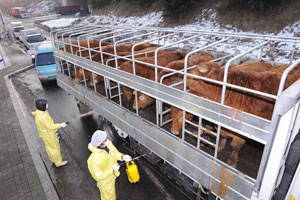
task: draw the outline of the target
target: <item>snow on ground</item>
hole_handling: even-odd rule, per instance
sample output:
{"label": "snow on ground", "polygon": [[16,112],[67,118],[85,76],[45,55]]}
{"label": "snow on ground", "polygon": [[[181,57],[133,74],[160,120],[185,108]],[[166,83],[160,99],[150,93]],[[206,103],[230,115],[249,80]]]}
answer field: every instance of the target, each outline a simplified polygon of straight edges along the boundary
{"label": "snow on ground", "polygon": [[[97,24],[124,25],[141,26],[164,27],[163,23],[164,21],[163,16],[163,12],[154,12],[140,17],[133,17],[135,16],[127,17],[119,17],[111,13],[107,15],[94,15],[86,18],[79,23],[84,24]],[[188,24],[180,26],[173,27],[173,28],[186,30],[203,30],[231,32],[246,33],[256,33],[251,31],[245,32],[238,29],[229,25],[222,26],[217,22],[216,17],[216,13],[215,9],[204,9],[195,20],[195,22],[191,24]],[[295,34],[299,33],[300,29],[300,21],[293,24],[286,26],[277,36],[291,37],[296,35]],[[271,35],[275,35],[273,33],[267,32],[263,34]]]}
{"label": "snow on ground", "polygon": [[[52,20],[44,22],[41,24],[51,27],[62,27],[70,25],[73,23],[75,25],[78,23],[82,25],[99,25],[103,24],[116,25],[126,25],[148,27],[164,27],[164,21],[162,12],[153,12],[143,16],[119,17],[111,13],[107,15],[94,15],[82,18],[81,22],[73,22],[77,19],[74,18],[70,19],[64,19]],[[217,31],[228,32],[230,33],[255,34],[255,32],[245,32],[238,29],[229,25],[220,25],[217,21],[216,11],[213,9],[204,9],[195,20],[195,22],[191,24],[181,25],[183,26],[169,27],[172,28],[184,30],[194,30]],[[244,52],[259,43],[252,42],[239,45],[235,49],[232,44],[224,45],[224,44],[216,46],[215,49],[216,51],[232,55],[238,52]],[[285,27],[277,36],[288,37],[292,37],[299,33],[300,29],[300,21]],[[278,63],[284,63],[288,62],[288,53],[281,54],[281,57],[278,57],[279,54],[278,51],[272,55],[265,55],[265,60],[272,60]],[[202,42],[195,42],[195,40],[190,40],[184,44],[192,47],[197,48],[205,44]],[[288,49],[292,49],[292,44],[278,43],[274,49],[279,47]],[[261,52],[259,48],[251,53],[253,57],[259,58]],[[266,32],[262,34],[274,36],[275,34]],[[170,43],[174,42],[174,38],[167,41],[165,43]],[[41,1],[46,3],[46,0]]]}
{"label": "snow on ground", "polygon": [[117,25],[124,24],[136,26],[159,26],[161,25],[163,21],[162,12],[157,12],[159,13],[152,12],[152,13],[145,15],[141,17],[135,17],[133,16],[125,18],[126,17],[121,17],[115,16],[112,12],[108,15],[104,15],[96,16],[96,15],[85,18],[81,23],[82,24],[104,24]]}
{"label": "snow on ground", "polygon": [[78,20],[78,18],[60,18],[62,19],[58,19],[46,21],[41,23],[41,24],[50,27],[48,28],[59,27],[65,27],[70,25],[76,20]]}
{"label": "snow on ground", "polygon": [[30,15],[35,17],[37,16],[50,15],[55,13],[54,10],[54,8],[58,5],[52,0],[42,0],[38,3],[34,2],[30,4],[26,7],[27,10]]}
{"label": "snow on ground", "polygon": [[[91,16],[85,18],[79,23],[85,25],[89,24],[99,25],[99,24],[122,25],[142,26],[155,27],[164,27],[164,21],[162,12],[154,12],[140,17],[119,17],[111,13],[107,15]],[[195,20],[195,22],[191,24],[181,25],[183,26],[169,27],[172,28],[184,30],[194,30],[217,31],[233,33],[252,34],[258,34],[253,31],[246,32],[242,31],[237,28],[230,25],[220,25],[217,21],[217,17],[215,9],[204,9]],[[298,35],[300,31],[300,21],[294,23],[287,26],[281,31],[276,35],[270,32],[260,33],[265,35],[285,37],[293,37]],[[286,53],[280,57],[278,57],[279,53],[278,52],[274,53],[273,55],[265,55],[267,60],[272,60],[278,63],[285,63],[289,61],[288,54]],[[222,45],[219,45],[216,50],[227,54],[234,54],[234,48]],[[244,43],[245,46],[242,45],[237,47],[237,50],[242,53],[257,44],[259,43]],[[276,47],[279,48],[292,49],[292,44],[278,43]],[[251,54],[258,58],[260,55],[260,49],[252,52]],[[188,42],[191,46],[195,44],[193,40]],[[201,45],[199,41],[197,47]]]}

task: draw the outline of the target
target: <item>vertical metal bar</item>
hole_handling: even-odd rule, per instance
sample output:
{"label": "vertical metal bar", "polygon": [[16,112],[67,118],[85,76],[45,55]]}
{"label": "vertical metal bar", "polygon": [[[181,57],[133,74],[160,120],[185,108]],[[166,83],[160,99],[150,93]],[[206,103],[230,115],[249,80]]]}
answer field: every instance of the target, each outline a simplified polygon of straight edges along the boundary
{"label": "vertical metal bar", "polygon": [[95,84],[93,84],[94,88],[95,93],[96,91],[96,86],[95,75],[93,71],[92,74],[93,83]]}
{"label": "vertical metal bar", "polygon": [[183,110],[182,126],[182,141],[185,141],[185,122],[186,112],[187,111]]}
{"label": "vertical metal bar", "polygon": [[135,94],[136,108],[136,113],[138,116],[139,112],[138,101],[138,91],[134,90],[136,93]]}
{"label": "vertical metal bar", "polygon": [[121,106],[122,106],[122,102],[121,93],[120,85],[121,84],[117,83],[118,87],[119,101]]}
{"label": "vertical metal bar", "polygon": [[[138,32],[139,31],[134,31],[132,32],[126,33],[114,36],[109,37],[102,39],[101,39],[99,43],[100,43],[99,48],[100,46],[100,50],[101,56],[102,64],[104,64],[104,61],[102,49],[102,41],[109,40],[107,39],[112,39],[114,44],[115,44],[115,38],[118,37],[132,33]],[[127,30],[121,30],[123,31],[119,31],[122,32]]]}
{"label": "vertical metal bar", "polygon": [[216,45],[224,42],[230,39],[231,38],[225,38],[225,39],[215,42],[205,46],[201,47],[190,52],[186,54],[185,58],[184,59],[184,74],[183,78],[184,76],[183,85],[184,83],[183,91],[186,91],[187,90],[186,86],[187,88],[186,80],[187,82],[187,70],[188,64],[187,66],[188,61],[188,57],[193,54],[199,52]]}
{"label": "vertical metal bar", "polygon": [[158,101],[159,109],[160,121],[160,125],[158,126],[162,127],[163,123],[163,102],[158,100],[157,103]]}
{"label": "vertical metal bar", "polygon": [[[273,135],[269,140],[265,146],[263,154],[261,159],[262,161],[260,165],[257,177],[257,180],[254,189],[258,191],[261,186],[261,184],[266,168],[267,164],[271,151],[272,147],[275,137],[275,135]],[[285,81],[288,74],[291,71],[300,63],[300,59],[298,59],[298,60],[285,70],[282,76],[279,87],[278,91],[277,96],[280,96],[283,90]],[[272,116],[271,131],[269,132],[274,133],[275,133],[278,127],[278,124],[280,120],[281,115],[280,117],[276,112],[278,106],[278,102],[277,100],[274,107],[274,111]]]}
{"label": "vertical metal bar", "polygon": [[217,158],[218,152],[219,143],[221,131],[221,127],[222,126],[218,125],[217,133],[216,142],[216,146],[214,154],[214,157]]}
{"label": "vertical metal bar", "polygon": [[203,118],[199,117],[198,126],[198,132],[197,136],[198,134],[197,141],[197,149],[200,149],[200,144],[201,140],[200,142],[201,138],[200,140],[202,133],[201,135],[202,127],[202,119]]}
{"label": "vertical metal bar", "polygon": [[104,77],[104,81],[105,91],[106,98],[109,98],[107,90],[107,81],[108,81],[106,77]]}
{"label": "vertical metal bar", "polygon": [[[264,42],[262,42],[262,43],[244,52],[230,59],[226,64],[224,71],[223,83],[226,83],[227,83],[228,69],[231,63],[235,60],[247,54],[248,53],[252,52],[252,51],[265,45],[270,42],[268,41]],[[225,98],[226,86],[227,85],[223,84],[222,89],[221,105],[222,104],[224,104]]]}
{"label": "vertical metal bar", "polygon": [[71,79],[70,65],[69,67],[68,63],[67,61],[67,67],[69,76]]}

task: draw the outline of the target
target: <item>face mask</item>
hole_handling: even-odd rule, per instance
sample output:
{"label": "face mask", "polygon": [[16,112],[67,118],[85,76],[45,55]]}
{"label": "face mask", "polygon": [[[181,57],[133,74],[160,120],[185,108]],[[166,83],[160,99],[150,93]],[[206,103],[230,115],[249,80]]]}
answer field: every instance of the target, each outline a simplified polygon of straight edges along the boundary
{"label": "face mask", "polygon": [[46,104],[46,111],[48,108],[48,104]]}

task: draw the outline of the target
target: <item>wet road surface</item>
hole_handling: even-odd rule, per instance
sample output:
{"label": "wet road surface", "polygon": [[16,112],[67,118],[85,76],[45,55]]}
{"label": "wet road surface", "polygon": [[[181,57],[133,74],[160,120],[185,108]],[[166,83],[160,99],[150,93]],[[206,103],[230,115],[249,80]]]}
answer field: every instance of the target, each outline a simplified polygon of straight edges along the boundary
{"label": "wet road surface", "polygon": [[[61,148],[63,159],[68,160],[69,164],[62,168],[57,168],[52,165],[45,152],[43,155],[44,162],[61,199],[99,199],[99,191],[87,168],[86,162],[90,154],[87,146],[90,141],[91,134],[97,129],[97,115],[93,114],[81,116],[77,108],[76,102],[73,96],[69,95],[63,90],[57,86],[55,82],[50,82],[43,87],[38,80],[35,70],[32,69],[13,78],[13,82],[16,88],[29,111],[35,111],[35,99],[40,98],[47,98],[49,105],[49,112],[55,122],[59,123],[67,121],[71,122],[69,126],[60,131],[61,135]],[[187,199],[164,180],[151,171],[143,161],[137,161],[141,178],[139,183],[135,184],[130,184],[125,171],[125,167],[120,167],[121,174],[116,184],[119,197],[123,199],[171,199]],[[117,146],[121,153],[129,153],[121,146]]]}
{"label": "wet road surface", "polygon": [[[35,68],[11,78],[16,89],[30,114],[35,108],[35,100],[38,98],[47,98],[49,105],[49,112],[55,122],[60,123],[60,122],[71,121],[70,125],[63,130],[60,130],[61,136],[60,145],[61,143],[61,152],[64,159],[68,160],[68,165],[62,168],[57,168],[52,165],[45,151],[41,155],[48,172],[55,187],[61,199],[100,199],[99,191],[87,168],[87,160],[90,154],[87,146],[90,141],[90,137],[97,128],[97,120],[98,116],[94,114],[88,115],[82,117],[78,111],[76,102],[73,96],[69,95],[63,90],[55,84],[57,82],[50,82],[43,87],[38,80]],[[139,183],[133,184],[129,183],[124,167],[120,167],[121,174],[116,183],[117,192],[120,199],[159,199],[179,200],[187,198],[180,193],[164,180],[151,171],[142,160],[137,162],[141,178]],[[12,65],[27,66],[31,64],[31,57],[25,54],[21,50],[16,44],[3,44],[2,45]],[[117,146],[121,153],[129,153],[121,146]],[[32,23],[23,22],[27,28],[32,28]],[[38,141],[42,144],[42,140]],[[34,116],[27,116],[33,118]]]}

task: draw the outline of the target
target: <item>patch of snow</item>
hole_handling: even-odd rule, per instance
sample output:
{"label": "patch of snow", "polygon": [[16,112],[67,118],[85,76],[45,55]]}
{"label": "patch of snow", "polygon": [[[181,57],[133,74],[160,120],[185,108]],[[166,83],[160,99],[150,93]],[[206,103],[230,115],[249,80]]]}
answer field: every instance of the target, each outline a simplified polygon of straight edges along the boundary
{"label": "patch of snow", "polygon": [[278,35],[281,36],[287,37],[291,37],[295,36],[295,34],[299,35],[300,31],[300,21],[298,21],[294,23],[285,27],[282,31],[280,31]]}
{"label": "patch of snow", "polygon": [[134,16],[128,17],[129,18],[115,16],[113,13],[108,14],[110,15],[91,16],[84,19],[81,23],[84,24],[103,24],[118,25],[123,24],[137,26],[159,26],[162,24],[163,20],[163,12],[152,12],[152,13],[139,17],[132,17]]}
{"label": "patch of snow", "polygon": [[41,23],[41,24],[50,27],[48,28],[59,27],[65,27],[70,25],[76,20],[78,19],[76,18],[60,18],[62,19],[58,19],[46,21]]}
{"label": "patch of snow", "polygon": [[[164,23],[163,12],[155,12],[139,17],[135,16],[127,17],[119,17],[111,13],[107,15],[94,16],[90,16],[83,19],[79,24],[86,25],[97,25],[101,24],[118,25],[127,25],[144,27],[164,27]],[[230,33],[253,34],[258,34],[253,31],[247,31],[249,32],[242,31],[237,28],[230,25],[220,25],[217,20],[216,9],[204,9],[196,18],[194,23],[169,28],[173,28],[183,30],[194,30],[201,31],[201,30],[206,32],[211,31],[226,32]],[[292,43],[278,42],[272,48],[270,52],[265,52],[264,59],[273,61],[277,63],[287,63],[290,61],[288,56],[292,49]],[[235,47],[232,43],[228,42],[227,44],[217,45],[214,48],[215,51],[223,53],[227,55],[235,55],[240,52],[244,52],[257,45],[262,41],[256,40],[252,40],[249,42],[244,42],[240,44]],[[277,34],[267,32],[262,34],[272,37],[274,36],[287,37],[293,37],[298,35],[300,31],[300,21],[294,23],[287,26],[281,31]],[[189,41],[185,42],[186,47],[199,48],[206,43],[193,40]],[[251,59],[255,59],[260,58],[261,54],[260,48],[251,52]],[[177,38],[169,38],[169,41],[165,41],[165,44],[169,44],[174,42]],[[185,33],[184,36],[185,38],[189,37],[189,34]],[[284,51],[278,50],[279,48],[287,50]],[[298,43],[297,48],[300,48],[299,45]]]}
{"label": "patch of snow", "polygon": [[34,2],[30,4],[26,7],[28,13],[32,16],[40,16],[47,15],[55,13],[54,10],[54,8],[58,5],[52,0],[42,0],[38,3]]}

